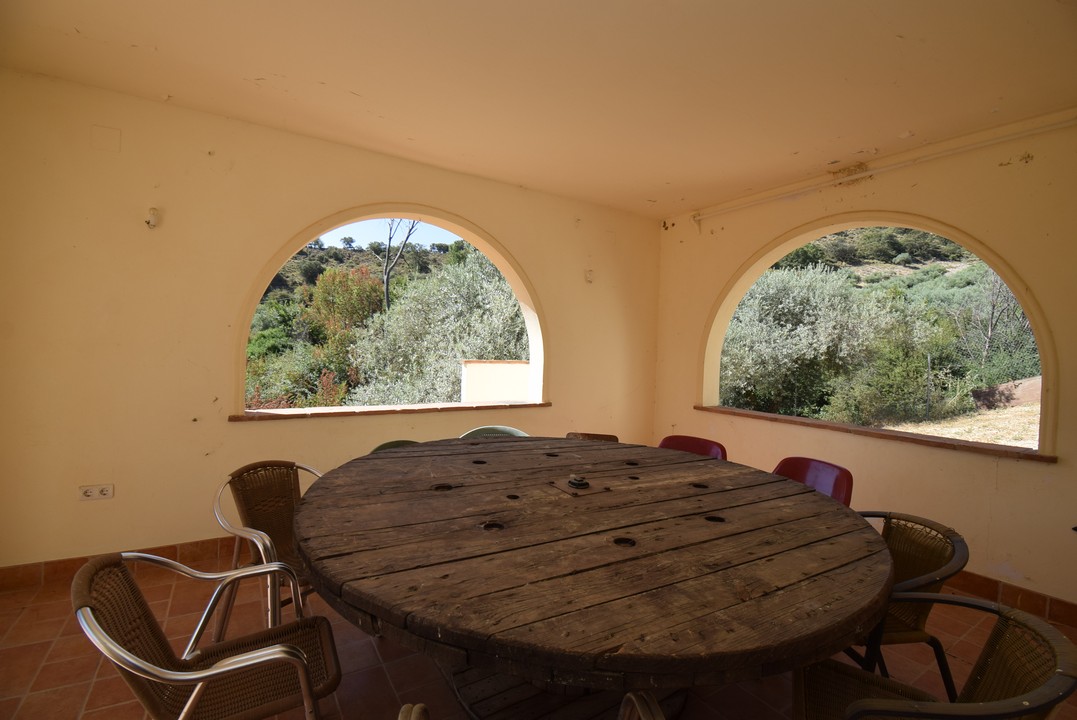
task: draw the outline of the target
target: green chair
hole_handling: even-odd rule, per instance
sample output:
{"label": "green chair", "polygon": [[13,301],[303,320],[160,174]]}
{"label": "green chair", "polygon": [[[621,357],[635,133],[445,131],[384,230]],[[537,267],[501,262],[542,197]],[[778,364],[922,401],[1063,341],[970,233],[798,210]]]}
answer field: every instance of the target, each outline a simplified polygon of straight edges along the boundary
{"label": "green chair", "polygon": [[527,437],[528,434],[518,429],[512,427],[495,425],[496,426],[482,426],[474,428],[462,434],[460,437],[466,439],[487,437],[508,436]]}
{"label": "green chair", "polygon": [[370,453],[374,453],[385,450],[419,443],[417,441],[406,439],[398,439],[384,442],[375,447]]}

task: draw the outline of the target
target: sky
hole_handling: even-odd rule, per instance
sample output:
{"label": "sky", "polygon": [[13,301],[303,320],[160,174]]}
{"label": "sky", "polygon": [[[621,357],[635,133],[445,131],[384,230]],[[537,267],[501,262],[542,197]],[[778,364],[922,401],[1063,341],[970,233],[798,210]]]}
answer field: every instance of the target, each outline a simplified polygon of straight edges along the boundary
{"label": "sky", "polygon": [[[383,218],[362,221],[345,225],[323,234],[319,237],[326,246],[342,247],[341,238],[350,237],[355,241],[356,247],[366,247],[372,242],[385,242],[387,235],[387,220]],[[457,235],[432,224],[422,223],[412,236],[410,243],[428,246],[434,243],[450,244],[460,239]],[[405,228],[401,228],[394,239],[394,246],[402,240],[405,235]]]}

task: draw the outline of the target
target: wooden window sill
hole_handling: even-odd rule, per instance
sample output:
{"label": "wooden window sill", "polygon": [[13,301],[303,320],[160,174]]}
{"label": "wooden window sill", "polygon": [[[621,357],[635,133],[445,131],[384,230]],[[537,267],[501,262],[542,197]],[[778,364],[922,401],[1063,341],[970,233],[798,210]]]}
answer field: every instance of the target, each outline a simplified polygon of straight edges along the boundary
{"label": "wooden window sill", "polygon": [[306,418],[326,418],[377,415],[387,415],[488,410],[508,410],[526,408],[549,407],[551,402],[529,403],[455,403],[391,406],[355,406],[246,410],[241,414],[233,414],[228,417],[229,422],[241,422],[283,420]]}

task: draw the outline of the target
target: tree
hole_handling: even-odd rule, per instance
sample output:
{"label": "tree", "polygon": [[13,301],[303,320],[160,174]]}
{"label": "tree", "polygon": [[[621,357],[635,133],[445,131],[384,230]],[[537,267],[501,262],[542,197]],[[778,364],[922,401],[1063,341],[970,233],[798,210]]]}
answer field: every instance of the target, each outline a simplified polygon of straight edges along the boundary
{"label": "tree", "polygon": [[949,310],[950,317],[956,328],[956,345],[971,374],[976,377],[978,386],[985,387],[1040,374],[1039,355],[1031,325],[1016,298],[999,276],[985,265],[977,269],[980,279]]}
{"label": "tree", "polygon": [[341,239],[341,246],[350,251],[354,248],[355,241],[352,237],[346,236]]}
{"label": "tree", "polygon": [[[386,220],[387,226],[387,239],[382,252],[378,254],[382,267],[382,282],[384,290],[383,305],[383,310],[387,312],[390,308],[390,285],[391,275],[410,239],[422,222],[418,220],[408,220],[397,218],[391,218]],[[400,228],[404,228],[405,234],[394,255],[393,250],[393,242]],[[373,252],[373,242],[370,248]]]}
{"label": "tree", "polygon": [[877,303],[859,296],[847,274],[817,266],[801,270],[768,270],[745,295],[732,318],[722,351],[720,374],[721,403],[728,406],[803,417],[816,417],[828,401],[831,381],[855,365],[885,319],[883,308]]}
{"label": "tree", "polygon": [[446,266],[421,281],[408,284],[389,311],[375,315],[367,325],[359,330],[351,350],[351,362],[358,372],[361,385],[353,390],[348,400],[349,405],[389,405],[460,401],[461,360],[468,359],[506,360],[528,359],[528,339],[519,304],[508,284],[489,260],[479,252],[471,251],[462,262]]}
{"label": "tree", "polygon": [[[332,379],[320,378],[320,389],[333,386],[336,378],[348,378],[351,374],[354,386],[355,374],[348,361],[348,349],[353,340],[353,331],[366,323],[379,310],[381,290],[379,282],[371,276],[367,268],[352,268],[334,267],[328,269],[319,277],[311,295],[305,315],[311,327],[313,336],[321,341],[314,350],[314,358],[335,375]],[[342,397],[347,392],[346,388],[338,394]]]}

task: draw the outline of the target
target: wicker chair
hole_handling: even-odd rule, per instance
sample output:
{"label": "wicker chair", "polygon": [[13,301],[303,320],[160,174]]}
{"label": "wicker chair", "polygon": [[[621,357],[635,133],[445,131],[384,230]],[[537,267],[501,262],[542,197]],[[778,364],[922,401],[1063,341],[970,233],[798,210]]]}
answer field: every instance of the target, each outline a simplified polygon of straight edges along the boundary
{"label": "wicker chair", "polygon": [[[313,468],[290,461],[271,460],[252,463],[235,470],[219,488],[214,503],[214,513],[221,526],[236,537],[232,568],[239,568],[242,544],[249,544],[252,563],[281,561],[300,573],[300,596],[281,598],[279,584],[272,578],[267,578],[266,600],[267,628],[279,624],[281,607],[308,594],[312,589],[302,573],[302,565],[296,552],[293,525],[294,510],[300,499],[299,471],[303,470],[318,478],[322,474]],[[224,636],[234,601],[234,586],[225,599],[214,639],[219,640]],[[240,518],[239,526],[229,521],[222,507],[222,496],[226,489],[230,491]]]}
{"label": "wicker chair", "polygon": [[579,439],[596,441],[615,442],[613,443],[619,442],[618,436],[610,434],[579,432],[568,432],[565,437],[568,439]]}
{"label": "wicker chair", "polygon": [[[72,584],[72,600],[78,622],[91,642],[112,662],[152,718],[159,719],[265,718],[302,705],[308,720],[318,718],[317,699],[330,695],[338,685],[341,675],[330,624],[324,617],[302,617],[302,607],[296,604],[296,621],[197,649],[210,617],[227,589],[245,578],[282,575],[296,592],[298,580],[287,565],[271,563],[219,573],[200,573],[174,561],[140,553],[122,553],[93,558],[77,572]],[[182,656],[176,654],[138,586],[129,564],[144,561],[217,586]]]}
{"label": "wicker chair", "polygon": [[459,437],[464,438],[475,438],[505,436],[527,437],[528,434],[518,429],[507,426],[480,426],[466,432]]}
{"label": "wicker chair", "polygon": [[780,461],[772,473],[804,484],[837,500],[847,506],[850,506],[853,487],[853,477],[848,469],[829,462],[813,458],[799,457],[787,457]]}
{"label": "wicker chair", "polygon": [[1053,707],[1060,703],[1077,689],[1077,648],[1056,629],[1044,621],[1027,613],[980,600],[927,593],[909,593],[896,596],[902,603],[949,604],[997,616],[997,621],[956,702],[940,702],[922,691],[834,660],[828,660],[794,672],[794,719],[799,720],[826,720],[886,717],[891,718],[1015,718],[1027,720],[1040,720],[1049,716]]}
{"label": "wicker chair", "polygon": [[398,716],[398,720],[429,720],[429,714],[424,704],[406,704],[400,710]]}
{"label": "wicker chair", "polygon": [[665,716],[657,699],[649,691],[629,691],[624,697],[617,716],[617,720],[665,720]]}
{"label": "wicker chair", "polygon": [[[860,513],[863,518],[882,520],[881,534],[891,553],[895,576],[894,593],[913,592],[935,593],[941,589],[945,581],[963,569],[969,558],[968,546],[962,536],[953,529],[927,519],[901,513],[868,511]],[[927,602],[907,603],[891,601],[881,628],[876,630],[877,641],[869,647],[862,661],[863,668],[871,672],[878,665],[883,675],[887,675],[880,646],[926,642],[933,650],[950,701],[958,697],[942,643],[925,629],[932,606]]]}
{"label": "wicker chair", "polygon": [[657,447],[679,450],[722,460],[727,459],[726,449],[721,443],[708,439],[683,435],[672,435],[664,437],[659,443]]}

